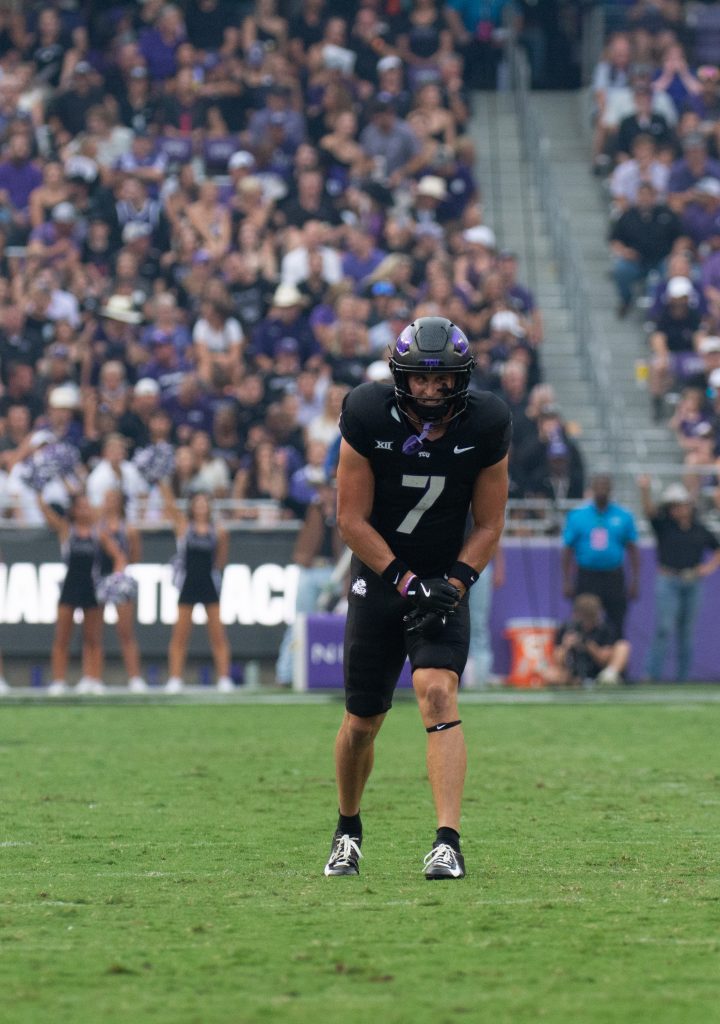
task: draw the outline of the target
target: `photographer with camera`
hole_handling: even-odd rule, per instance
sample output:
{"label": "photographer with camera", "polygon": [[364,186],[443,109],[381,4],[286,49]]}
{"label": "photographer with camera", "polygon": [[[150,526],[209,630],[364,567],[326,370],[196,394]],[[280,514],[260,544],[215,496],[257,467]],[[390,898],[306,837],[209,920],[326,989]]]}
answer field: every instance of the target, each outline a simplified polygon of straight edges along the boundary
{"label": "photographer with camera", "polygon": [[543,671],[544,684],[567,685],[579,685],[587,681],[592,681],[602,685],[615,685],[619,683],[630,656],[630,644],[625,640],[615,640],[612,628],[604,619],[602,605],[598,597],[591,594],[580,594],[573,603],[573,619],[559,627],[556,635],[551,664]]}

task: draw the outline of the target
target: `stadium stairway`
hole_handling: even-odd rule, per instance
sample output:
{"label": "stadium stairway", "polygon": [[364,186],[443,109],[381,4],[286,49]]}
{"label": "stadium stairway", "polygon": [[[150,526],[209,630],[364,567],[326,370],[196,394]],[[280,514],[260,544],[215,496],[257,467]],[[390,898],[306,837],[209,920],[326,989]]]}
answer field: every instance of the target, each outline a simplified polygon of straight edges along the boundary
{"label": "stadium stairway", "polygon": [[596,344],[608,350],[606,387],[603,394],[581,354],[585,339],[580,337],[568,303],[567,281],[563,281],[534,170],[532,147],[524,146],[522,125],[512,93],[475,93],[471,133],[477,149],[477,170],[482,189],[486,221],[494,228],[500,246],[515,249],[520,257],[521,278],[534,290],[545,321],[545,339],[541,353],[546,379],[554,385],[566,419],[579,425],[581,446],[588,469],[612,470],[616,475],[616,497],[636,509],[639,503],[634,477],[637,472],[679,463],[680,455],[676,441],[665,426],[653,424],[648,390],[636,377],[636,365],[646,358],[646,340],[639,314],[620,321],[616,316],[617,297],[609,274],[607,197],[589,171],[589,143],[582,123],[583,109],[580,94],[573,92],[532,93],[525,97],[541,140],[542,151],[556,195],[560,195],[577,258],[577,270],[589,300],[588,314]]}
{"label": "stadium stairway", "polygon": [[590,139],[582,93],[577,92],[532,93],[530,100],[533,113],[546,140],[545,148],[558,191],[563,199],[585,283],[585,292],[590,298],[590,315],[596,342],[606,348],[610,355],[608,363],[610,387],[616,399],[615,408],[621,408],[622,421],[616,436],[616,458],[630,471],[624,478],[618,477],[619,496],[637,508],[637,493],[633,479],[634,473],[649,470],[654,466],[668,468],[681,462],[681,453],[673,435],[665,425],[653,423],[650,399],[643,379],[638,380],[637,367],[646,364],[648,349],[640,311],[621,320],[616,316],[617,294],[609,272],[610,262],[608,254],[608,200],[606,192],[589,171]]}
{"label": "stadium stairway", "polygon": [[537,193],[523,155],[519,126],[509,93],[475,93],[473,115],[470,132],[476,147],[477,159],[476,169],[481,188],[485,220],[495,231],[499,247],[512,249],[519,255],[519,279],[532,289],[543,315],[545,338],[541,348],[541,358],[545,379],[555,387],[563,415],[580,430],[580,444],[591,466],[595,460],[595,453],[607,451],[607,441],[593,399],[593,388],[581,360],[577,358],[578,342],[566,302]]}

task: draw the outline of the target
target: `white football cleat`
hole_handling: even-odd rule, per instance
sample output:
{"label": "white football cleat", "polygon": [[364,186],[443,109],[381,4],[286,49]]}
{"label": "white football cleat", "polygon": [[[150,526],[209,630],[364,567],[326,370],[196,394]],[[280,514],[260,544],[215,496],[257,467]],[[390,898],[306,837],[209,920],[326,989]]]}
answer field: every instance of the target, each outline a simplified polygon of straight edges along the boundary
{"label": "white football cleat", "polygon": [[66,694],[68,690],[67,683],[63,680],[54,680],[48,685],[47,692],[49,696],[60,696]]}
{"label": "white football cleat", "polygon": [[148,684],[142,677],[136,676],[129,679],[128,684],[128,690],[130,693],[137,694],[146,693],[148,690]]}
{"label": "white football cleat", "polygon": [[178,677],[172,677],[167,680],[164,689],[164,691],[169,694],[180,694],[184,689],[185,685],[182,679]]}
{"label": "white football cleat", "polygon": [[234,693],[236,688],[232,679],[228,676],[220,676],[217,681],[216,686],[217,692],[226,694]]}

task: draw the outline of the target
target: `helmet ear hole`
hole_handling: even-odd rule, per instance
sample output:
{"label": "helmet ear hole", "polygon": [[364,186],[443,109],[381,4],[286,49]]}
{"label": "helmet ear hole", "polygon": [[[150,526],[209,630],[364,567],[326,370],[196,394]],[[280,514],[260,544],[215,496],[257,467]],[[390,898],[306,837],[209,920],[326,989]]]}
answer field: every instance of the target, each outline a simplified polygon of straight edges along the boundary
{"label": "helmet ear hole", "polygon": [[[472,370],[475,364],[466,335],[452,321],[442,317],[421,317],[403,329],[391,351],[389,363],[394,380],[396,400],[400,410],[406,414],[410,414],[424,422],[446,421],[460,414],[466,406]],[[413,395],[408,378],[410,374],[427,374],[431,373],[452,374],[454,381],[453,387],[446,390],[442,401],[435,401],[430,405],[423,403]]]}

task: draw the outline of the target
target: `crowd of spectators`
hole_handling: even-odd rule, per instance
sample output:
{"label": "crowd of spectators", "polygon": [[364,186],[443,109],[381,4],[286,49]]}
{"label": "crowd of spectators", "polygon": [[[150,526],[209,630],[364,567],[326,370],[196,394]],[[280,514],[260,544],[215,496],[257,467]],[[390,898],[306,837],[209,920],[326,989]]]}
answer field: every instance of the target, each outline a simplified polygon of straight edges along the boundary
{"label": "crowd of spectators", "polygon": [[692,472],[692,467],[720,465],[720,404],[716,399],[720,375],[720,293],[720,35],[712,48],[693,29],[688,7],[679,3],[647,4],[630,4],[623,27],[612,35],[595,70],[592,86],[595,122],[592,166],[606,180],[610,204],[609,244],[620,319],[639,306],[648,337],[647,376],[654,420],[669,423],[686,453],[689,486],[695,496],[706,488],[717,497],[717,477],[711,468],[706,476]]}
{"label": "crowd of spectators", "polygon": [[172,460],[163,464],[179,499],[201,488],[226,501],[232,515],[249,516],[268,503],[286,517],[301,517],[330,468],[344,393],[362,380],[387,378],[386,347],[412,317],[437,313],[451,318],[468,334],[478,363],[472,387],[497,389],[512,403],[518,427],[513,457],[514,495],[581,496],[582,462],[541,377],[542,319],[530,291],[519,282],[516,255],[501,249],[485,221],[468,127],[473,76],[493,40],[472,35],[472,14],[460,0],[445,7],[431,0],[404,5],[306,0],[287,14],[272,0],[241,5],[205,0],[178,5],[147,1],[84,7],[61,3],[0,9],[0,498],[6,518],[38,521],[33,486],[59,509],[68,505],[68,485],[62,475],[31,470],[38,452],[66,442],[80,450],[79,475],[96,507],[111,486],[124,489],[132,517],[160,515],[162,503],[154,492],[159,463],[146,453],[172,446]]}

